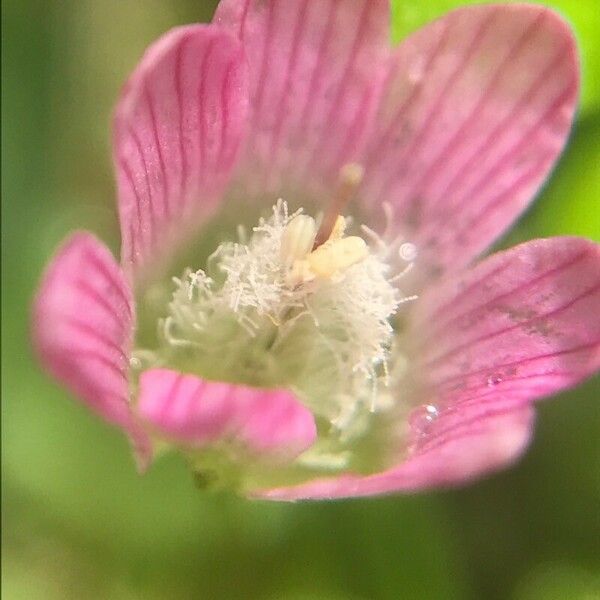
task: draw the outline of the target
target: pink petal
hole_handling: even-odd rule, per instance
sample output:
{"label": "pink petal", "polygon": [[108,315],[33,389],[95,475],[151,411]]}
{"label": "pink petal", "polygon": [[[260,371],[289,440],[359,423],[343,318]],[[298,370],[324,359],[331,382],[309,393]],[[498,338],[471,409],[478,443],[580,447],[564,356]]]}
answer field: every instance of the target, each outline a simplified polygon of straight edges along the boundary
{"label": "pink petal", "polygon": [[137,454],[140,468],[145,468],[151,457],[151,448],[148,438],[134,420],[129,405],[129,384],[128,380],[129,360],[135,317],[131,291],[119,267],[106,247],[89,233],[76,233],[66,241],[46,271],[33,311],[33,332],[35,345],[45,367],[93,410],[107,421],[120,427],[129,434]]}
{"label": "pink petal", "polygon": [[377,128],[367,153],[367,175],[362,193],[365,203],[377,211],[384,200],[392,204],[399,229],[418,247],[424,267],[434,273],[461,268],[499,236],[527,206],[548,175],[568,137],[578,96],[579,70],[576,46],[571,29],[557,14],[543,7],[507,4],[469,7],[456,10],[405,40],[393,57],[378,117]]}
{"label": "pink petal", "polygon": [[459,278],[452,277],[428,290],[416,306],[412,336],[417,337],[418,371],[426,376],[425,385],[433,387],[443,402],[460,402],[465,395],[471,400],[475,394],[484,398],[501,390],[522,401],[533,400],[573,385],[600,369],[600,245],[583,239],[566,237],[532,241],[493,256]]}
{"label": "pink petal", "polygon": [[119,209],[123,242],[122,259],[125,266],[139,268],[152,259],[154,270],[159,256],[164,261],[166,251],[216,208],[236,161],[238,148],[245,131],[247,106],[246,76],[241,47],[233,37],[213,26],[195,25],[174,29],[149,48],[127,83],[116,108],[114,149],[119,195]]}
{"label": "pink petal", "polygon": [[301,485],[255,491],[253,496],[274,500],[328,499],[388,494],[396,492],[410,492],[438,486],[445,486],[463,482],[506,465],[515,460],[527,446],[533,423],[533,410],[527,406],[494,410],[490,410],[487,415],[481,411],[473,415],[467,410],[456,415],[440,416],[436,423],[436,429],[426,433],[412,449],[408,457],[398,465],[385,471],[369,476],[346,474],[336,477],[317,479]]}
{"label": "pink petal", "polygon": [[242,185],[246,193],[250,184],[255,192],[267,190],[280,191],[282,185],[297,186],[306,194],[321,183],[330,184],[337,176],[340,166],[358,156],[376,109],[389,48],[389,8],[387,0],[291,0],[284,2],[253,0],[223,0],[219,5],[214,22],[238,35],[243,42],[249,63],[252,111],[251,116],[252,129],[248,139]]}
{"label": "pink petal", "polygon": [[460,278],[450,278],[427,291],[419,301],[407,339],[417,339],[415,361],[411,369],[423,377],[422,384],[432,402],[414,410],[409,419],[409,454],[402,463],[384,472],[365,477],[350,474],[313,481],[299,486],[256,491],[257,496],[280,500],[309,499],[373,495],[460,483],[507,465],[517,459],[529,441],[533,420],[531,401],[575,384],[600,369],[600,245],[578,238],[555,238],[530,242],[490,258]]}
{"label": "pink petal", "polygon": [[199,448],[226,441],[241,447],[246,451],[273,458],[290,460],[309,447],[316,439],[316,427],[311,413],[298,402],[293,394],[285,390],[251,388],[246,386],[204,380],[192,375],[186,375],[166,369],[153,369],[143,373],[140,380],[139,414],[161,434],[185,445]]}

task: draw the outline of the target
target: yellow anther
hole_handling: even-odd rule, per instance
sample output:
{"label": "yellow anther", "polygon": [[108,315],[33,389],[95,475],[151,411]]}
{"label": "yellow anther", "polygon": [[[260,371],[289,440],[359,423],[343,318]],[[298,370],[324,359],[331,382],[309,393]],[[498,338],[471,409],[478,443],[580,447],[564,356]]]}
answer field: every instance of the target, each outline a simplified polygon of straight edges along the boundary
{"label": "yellow anther", "polygon": [[325,278],[329,278],[337,273],[346,269],[359,262],[368,255],[368,247],[362,238],[354,236],[333,240],[322,245],[308,255],[306,259],[310,267],[311,272],[318,277]]}
{"label": "yellow anther", "polygon": [[308,283],[316,278],[329,278],[362,260],[368,253],[368,247],[362,238],[354,236],[344,237],[346,226],[346,220],[341,215],[337,216],[328,239],[322,244],[312,251],[317,230],[315,221],[312,217],[301,214],[292,219],[285,228],[282,235],[280,252],[282,262],[286,269],[286,282],[288,286],[294,287],[300,284]]}
{"label": "yellow anther", "polygon": [[313,246],[317,229],[315,221],[313,218],[307,215],[300,214],[293,218],[286,226],[283,232],[281,240],[280,256],[282,261],[286,267],[291,267],[295,262],[304,258],[311,250]]}

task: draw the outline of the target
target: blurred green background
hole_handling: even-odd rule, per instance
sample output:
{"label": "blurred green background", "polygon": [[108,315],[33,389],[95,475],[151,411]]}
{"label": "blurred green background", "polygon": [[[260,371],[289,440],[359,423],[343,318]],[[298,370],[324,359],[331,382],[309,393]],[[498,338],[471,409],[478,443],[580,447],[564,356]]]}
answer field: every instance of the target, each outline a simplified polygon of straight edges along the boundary
{"label": "blurred green background", "polygon": [[[144,478],[138,477],[121,434],[97,421],[40,372],[29,351],[28,308],[42,268],[61,239],[73,228],[90,228],[117,250],[118,238],[109,147],[109,116],[119,87],[148,44],[171,26],[210,18],[214,3],[200,0],[4,0],[2,8],[2,157],[3,169],[2,270],[3,532],[2,591],[5,599],[184,599],[188,598],[309,599],[448,598],[600,599],[600,386],[597,379],[540,407],[537,433],[531,449],[519,466],[464,489],[410,496],[314,504],[282,505],[249,502],[230,497],[206,496],[196,490],[184,464],[174,456],[160,460]],[[502,244],[560,233],[600,238],[600,13],[596,0],[559,0],[549,3],[563,12],[577,30],[584,61],[583,103],[569,149],[538,202]],[[396,1],[394,9],[394,39],[459,3],[452,0]]]}

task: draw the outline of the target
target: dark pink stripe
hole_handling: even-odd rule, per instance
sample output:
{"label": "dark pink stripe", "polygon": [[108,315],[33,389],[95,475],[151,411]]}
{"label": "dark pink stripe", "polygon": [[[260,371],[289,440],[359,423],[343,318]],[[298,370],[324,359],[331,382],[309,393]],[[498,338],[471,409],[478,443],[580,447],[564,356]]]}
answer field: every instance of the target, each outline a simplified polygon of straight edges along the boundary
{"label": "dark pink stripe", "polygon": [[98,274],[102,276],[114,289],[122,300],[130,318],[133,318],[132,299],[125,293],[124,288],[128,289],[126,283],[119,279],[118,279],[107,269],[105,264],[92,252],[86,252],[86,261],[92,265]]}
{"label": "dark pink stripe", "polygon": [[324,58],[329,44],[337,10],[339,4],[339,0],[329,0],[329,11],[323,35],[320,41],[316,62],[311,74],[311,77],[305,100],[298,123],[298,130],[302,135],[306,129],[310,127],[309,121],[314,103],[313,101],[316,96],[317,90],[321,79],[325,61]]}
{"label": "dark pink stripe", "polygon": [[157,233],[157,221],[156,208],[152,188],[150,174],[141,142],[136,132],[132,128],[128,128],[129,133],[134,142],[139,157],[142,163],[147,191],[147,207],[140,206],[140,211],[148,216],[150,220],[150,225],[149,230],[150,234],[150,238],[149,242],[151,251],[155,249],[157,241],[156,237]]}
{"label": "dark pink stripe", "polygon": [[198,89],[198,111],[197,115],[199,130],[199,140],[200,170],[203,179],[206,168],[206,149],[207,137],[205,117],[206,117],[205,104],[205,97],[206,93],[205,84],[208,75],[207,71],[209,63],[209,59],[214,49],[214,38],[211,38],[208,43],[204,51],[200,68],[200,81]]}
{"label": "dark pink stripe", "polygon": [[123,368],[123,367],[114,362],[107,357],[91,349],[73,349],[73,359],[78,360],[83,359],[97,361],[114,372],[121,378],[127,381],[127,377]]}
{"label": "dark pink stripe", "polygon": [[294,29],[291,52],[288,61],[285,78],[277,107],[277,113],[274,130],[272,135],[269,155],[270,155],[269,161],[266,167],[275,165],[276,161],[276,152],[279,144],[284,122],[284,118],[287,118],[286,112],[289,93],[290,84],[295,73],[300,45],[306,22],[306,16],[308,4],[308,0],[304,0]]}
{"label": "dark pink stripe", "polygon": [[500,330],[489,333],[469,341],[463,343],[445,352],[441,355],[424,363],[426,367],[437,364],[450,355],[458,352],[463,349],[498,336],[520,328],[526,327],[538,321],[553,317],[566,310],[581,300],[593,294],[600,289],[600,283],[596,284],[584,292],[567,303],[543,315],[539,315],[534,318],[515,324]]}
{"label": "dark pink stripe", "polygon": [[[490,271],[485,273],[482,277],[472,282],[458,293],[452,297],[451,301],[443,303],[432,312],[424,316],[428,323],[438,323],[438,319],[443,313],[447,313],[453,305],[460,304],[460,300],[479,287],[484,285],[489,280],[493,277],[499,275],[505,271],[513,267],[514,261],[503,261],[502,263]],[[468,313],[468,312],[447,320],[449,322]],[[469,310],[475,310],[475,308]]]}
{"label": "dark pink stripe", "polygon": [[[475,123],[481,111],[485,106],[498,84],[506,73],[508,67],[512,66],[517,59],[516,57],[526,44],[541,27],[546,11],[541,9],[537,16],[511,47],[493,75],[479,99],[469,114],[463,121],[441,151],[431,162],[414,184],[405,193],[405,197],[411,197],[425,182],[429,188],[436,182],[442,171],[441,167],[447,160],[466,139],[465,133]],[[423,194],[423,198],[427,198],[427,194]],[[432,177],[434,170],[437,174]]]}
{"label": "dark pink stripe", "polygon": [[187,157],[184,140],[184,116],[182,84],[182,74],[184,49],[188,42],[189,38],[185,37],[177,48],[175,59],[174,83],[178,109],[179,144],[180,158],[181,162],[180,185],[179,191],[181,202],[180,209],[183,209],[185,198],[188,176],[188,170]]}
{"label": "dark pink stripe", "polygon": [[[367,159],[367,165],[372,166],[377,162],[382,151],[387,148],[389,139],[398,128],[402,119],[408,110],[418,99],[424,88],[422,79],[418,84],[414,86],[406,100],[400,106],[383,134],[379,136],[378,144],[371,150]],[[428,54],[424,69],[425,73],[430,72],[433,68],[448,38],[451,22],[452,14],[446,21],[437,41]],[[394,78],[390,78],[390,86],[393,84]],[[401,76],[405,75],[402,71]],[[397,68],[396,64],[393,68]]]}
{"label": "dark pink stripe", "polygon": [[[441,113],[447,96],[448,91],[467,70],[467,66],[473,58],[485,35],[498,13],[497,9],[489,12],[478,28],[461,60],[456,66],[444,84],[426,116],[423,120],[420,129],[413,135],[412,140],[406,147],[396,162],[397,166],[401,165],[406,156],[414,156],[421,147],[424,140]],[[385,179],[382,187],[376,197],[380,199],[385,196],[390,187],[397,177],[397,169],[390,169],[390,175]]]}
{"label": "dark pink stripe", "polygon": [[185,428],[186,433],[191,433],[195,438],[196,431],[194,426],[198,424],[194,420],[194,406],[198,401],[205,386],[205,381],[200,380],[196,388],[193,393],[189,393],[185,396],[179,398],[179,406],[172,405],[170,409],[175,410],[176,407],[178,413],[182,413],[186,415],[185,421],[179,429]]}
{"label": "dark pink stripe", "polygon": [[[596,348],[600,343],[600,339],[599,341],[581,345],[576,347],[545,354],[524,358],[506,363],[495,364],[495,363],[479,369],[447,377],[439,381],[432,381],[436,388],[442,391],[442,387],[459,380],[466,380],[477,375],[492,371],[498,371],[515,366],[520,366],[529,365],[538,361],[556,358],[589,350]],[[513,376],[503,377],[503,381],[512,381],[520,379]],[[471,388],[462,388],[457,391],[467,391]]]}
{"label": "dark pink stripe", "polygon": [[[540,91],[542,84],[548,80],[548,75],[566,58],[565,47],[564,45],[556,54],[545,69],[541,72],[539,76],[532,84],[525,93],[515,104],[512,110],[499,122],[485,139],[477,147],[468,160],[462,165],[454,176],[438,197],[441,199],[449,198],[454,192],[457,185],[463,181],[465,174],[469,172],[474,167],[475,163],[481,160],[483,152],[492,148],[499,137],[506,130],[509,123],[515,120],[520,113],[529,103],[534,95]],[[487,181],[489,176],[489,170],[478,180],[478,184]],[[521,140],[527,140],[529,135],[525,135]],[[468,195],[463,194],[462,199]],[[457,205],[456,201],[451,205]]]}
{"label": "dark pink stripe", "polygon": [[[141,254],[145,254],[144,246],[148,247],[144,242],[142,233],[141,214],[141,198],[136,188],[132,173],[125,159],[121,159],[119,162],[120,167],[126,178],[135,198],[135,232],[133,229],[133,223],[131,230],[130,228],[131,240],[130,249],[132,262],[135,262],[136,258],[134,250],[136,244],[140,249]],[[139,243],[135,240],[139,238]]]}
{"label": "dark pink stripe", "polygon": [[221,99],[221,114],[222,120],[220,142],[220,146],[218,151],[216,165],[212,168],[215,175],[219,170],[223,169],[223,164],[229,166],[231,159],[227,154],[227,136],[230,119],[228,100],[228,93],[232,86],[231,81],[237,63],[237,59],[232,59],[227,66],[222,82],[220,95]]}
{"label": "dark pink stripe", "polygon": [[[92,300],[94,304],[102,308],[107,315],[111,317],[118,326],[123,329],[125,325],[124,319],[118,313],[116,307],[111,304],[103,295],[86,280],[78,279],[72,282],[77,289],[77,291]],[[127,320],[129,324],[131,320],[129,314]],[[129,310],[127,306],[125,310]]]}
{"label": "dark pink stripe", "polygon": [[274,18],[274,0],[269,0],[268,3],[266,28],[263,37],[264,42],[261,59],[261,67],[254,102],[255,112],[253,122],[255,130],[259,128],[263,111],[263,106],[262,106],[265,89],[270,54],[269,49],[272,37],[272,33]]}
{"label": "dark pink stripe", "polygon": [[122,360],[128,363],[128,358],[121,346],[112,339],[102,333],[101,331],[87,323],[71,317],[63,319],[64,324],[82,334],[92,338],[104,346],[110,351],[118,354]]}
{"label": "dark pink stripe", "polygon": [[[466,225],[455,233],[455,240],[463,240],[465,232],[470,231],[481,231],[480,224],[491,215],[494,215],[497,210],[508,201],[514,201],[519,198],[520,191],[529,184],[534,182],[540,178],[540,172],[546,171],[545,167],[551,164],[555,155],[554,151],[547,151],[512,183],[507,189],[495,195],[468,221],[465,219]],[[517,216],[512,212],[509,216],[505,215],[504,220],[498,218],[496,223],[501,223],[502,227],[507,218],[511,224]],[[527,197],[528,200],[531,196],[531,192]],[[487,242],[488,236],[485,237]]]}
{"label": "dark pink stripe", "polygon": [[[499,418],[522,410],[515,406],[508,408],[492,410],[477,415],[432,434],[428,434],[424,441],[418,448],[418,453],[423,454],[428,453],[444,445],[458,440],[462,438],[475,436],[484,433],[488,430],[489,420],[495,420]],[[481,427],[472,427],[481,421]],[[451,436],[448,434],[458,434]]]}
{"label": "dark pink stripe", "polygon": [[181,385],[184,379],[183,373],[172,373],[173,382],[167,394],[163,396],[163,403],[161,408],[155,416],[155,424],[161,426],[166,421],[170,426],[173,424],[171,419],[166,419],[169,413],[178,396]]}
{"label": "dark pink stripe", "polygon": [[[509,290],[505,291],[498,295],[478,305],[443,322],[436,328],[429,331],[427,337],[419,341],[419,347],[429,344],[434,337],[439,337],[450,329],[451,325],[472,314],[480,311],[504,299],[526,291],[546,278],[551,277],[576,265],[588,256],[587,250],[577,254],[559,265],[540,274],[533,278],[528,280]],[[486,281],[487,277],[472,285],[471,288],[481,285]],[[428,322],[435,322],[434,318],[429,318]],[[504,263],[512,266],[514,261]]]}
{"label": "dark pink stripe", "polygon": [[359,146],[360,137],[368,123],[364,115],[368,115],[373,104],[375,91],[372,87],[368,87],[364,92],[360,101],[357,105],[356,113],[352,123],[337,150],[333,159],[329,161],[327,161],[327,155],[323,156],[315,156],[316,160],[324,161],[330,163],[332,168],[337,168],[346,156],[352,153],[347,149],[351,148],[356,153]]}
{"label": "dark pink stripe", "polygon": [[238,34],[241,40],[243,40],[245,31],[245,27],[250,4],[251,0],[246,0],[244,5],[243,10],[240,21],[240,25]]}
{"label": "dark pink stripe", "polygon": [[144,82],[144,93],[150,116],[154,142],[159,160],[160,174],[159,180],[161,181],[163,192],[163,211],[167,223],[170,219],[171,215],[169,183],[162,150],[159,137],[158,128],[153,99],[150,93],[147,82]]}
{"label": "dark pink stripe", "polygon": [[[129,255],[129,259],[131,264],[135,263],[137,259],[137,250],[138,248],[135,231],[134,230],[134,225],[130,218],[129,223],[128,231],[123,231],[123,246],[128,234],[129,238],[129,242],[128,246],[130,254]],[[139,220],[135,222],[139,224]],[[123,248],[121,252],[123,255]],[[140,253],[142,252],[140,248]],[[123,257],[121,259],[123,262]]]}
{"label": "dark pink stripe", "polygon": [[[564,371],[546,371],[548,372],[534,373],[505,379],[491,387],[484,383],[455,391],[460,396],[481,392],[477,395],[470,395],[467,399],[456,401],[451,399],[458,397],[451,392],[445,395],[447,406],[444,410],[444,414],[451,414],[471,405],[476,406],[481,403],[480,401],[485,398],[495,397],[499,400],[508,402],[512,400],[526,400],[533,399],[532,392],[542,389],[549,391],[548,385],[544,382],[540,381],[538,386],[534,388],[530,387],[530,384],[525,387],[520,384],[539,379],[557,377],[563,379],[568,378],[572,378],[574,374]],[[551,390],[558,390],[552,386]]]}
{"label": "dark pink stripe", "polygon": [[[363,0],[363,7],[358,19],[358,23],[350,51],[336,90],[335,99],[331,102],[325,124],[333,123],[336,111],[342,103],[347,92],[351,78],[351,70],[357,59],[360,48],[364,41],[365,32],[369,19],[368,19],[370,4],[370,0]],[[312,157],[309,161],[308,168],[309,172],[315,163],[320,161],[324,154],[323,148],[330,140],[332,136],[322,135],[317,141],[317,143],[312,153]]]}
{"label": "dark pink stripe", "polygon": [[195,413],[189,416],[195,417],[199,411],[201,407],[201,403],[200,401],[201,397],[207,386],[207,381],[200,379],[198,385],[198,386],[194,392],[191,396],[193,403],[194,410],[191,412]]}

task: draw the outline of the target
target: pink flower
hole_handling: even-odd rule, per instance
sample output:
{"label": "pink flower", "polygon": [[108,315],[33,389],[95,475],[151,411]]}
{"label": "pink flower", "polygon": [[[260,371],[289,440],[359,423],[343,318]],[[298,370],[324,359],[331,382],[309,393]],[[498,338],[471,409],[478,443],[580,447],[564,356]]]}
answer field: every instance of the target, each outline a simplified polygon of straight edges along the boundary
{"label": "pink flower", "polygon": [[[515,461],[532,435],[535,400],[572,386],[599,369],[600,356],[600,247],[588,240],[566,237],[531,241],[470,265],[528,206],[564,147],[576,107],[579,68],[570,28],[551,10],[529,5],[490,5],[458,9],[412,35],[394,50],[388,43],[388,3],[383,0],[222,0],[213,23],[174,29],[149,48],[125,87],[116,109],[114,149],[122,243],[121,263],[90,233],[76,233],[64,244],[47,271],[33,310],[35,342],[44,365],[96,413],[128,433],[141,468],[146,468],[158,446],[179,447],[200,477],[216,477],[245,494],[274,499],[328,498],[408,491],[464,482]],[[207,259],[206,239],[212,231],[229,235],[236,223],[249,227],[275,203],[274,214],[236,244],[224,243]],[[351,195],[355,235],[344,236],[345,219],[334,220]],[[320,229],[309,214],[320,207],[326,211]]]}

